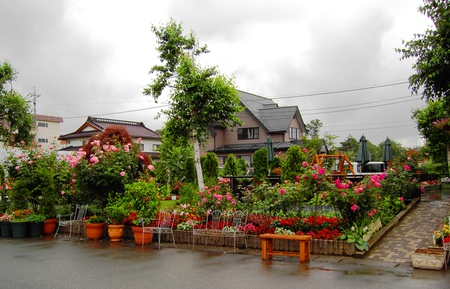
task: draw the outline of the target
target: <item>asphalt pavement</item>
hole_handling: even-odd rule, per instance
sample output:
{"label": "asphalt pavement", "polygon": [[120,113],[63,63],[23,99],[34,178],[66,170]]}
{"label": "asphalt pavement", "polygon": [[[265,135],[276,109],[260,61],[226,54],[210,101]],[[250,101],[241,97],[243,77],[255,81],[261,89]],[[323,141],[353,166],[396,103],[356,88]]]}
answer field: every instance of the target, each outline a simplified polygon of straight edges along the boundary
{"label": "asphalt pavement", "polygon": [[203,248],[198,245],[194,251],[190,245],[178,245],[174,247],[164,243],[159,251],[156,243],[143,248],[130,241],[112,243],[107,240],[97,241],[85,241],[77,239],[59,238],[54,240],[50,235],[43,238],[30,238],[20,239],[0,238],[0,289],[21,288],[45,289],[58,288],[181,288],[185,289],[194,288],[322,288],[326,289],[357,288],[375,288],[380,289],[397,287],[402,288],[449,288],[450,278],[448,271],[417,270],[391,262],[343,257],[313,255],[310,262],[299,263],[298,258],[288,257],[276,257],[269,261],[262,261],[260,251],[252,250],[234,255],[232,250],[222,251],[218,248]]}

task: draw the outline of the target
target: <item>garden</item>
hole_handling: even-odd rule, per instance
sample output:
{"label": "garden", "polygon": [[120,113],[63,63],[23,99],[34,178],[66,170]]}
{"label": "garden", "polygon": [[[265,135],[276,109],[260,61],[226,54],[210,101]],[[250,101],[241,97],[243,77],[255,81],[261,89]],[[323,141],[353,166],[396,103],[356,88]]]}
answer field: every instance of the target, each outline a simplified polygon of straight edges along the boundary
{"label": "garden", "polygon": [[[139,150],[139,140],[135,142],[123,126],[111,126],[101,134],[95,136],[82,148],[74,154],[60,155],[53,148],[46,151],[37,146],[23,146],[11,152],[2,165],[2,177],[0,211],[0,232],[3,237],[39,236],[43,234],[54,234],[54,228],[50,233],[38,228],[38,233],[30,234],[30,224],[46,224],[48,220],[72,213],[78,204],[88,205],[87,213],[81,221],[86,228],[90,224],[99,224],[103,230],[109,225],[117,225],[127,229],[156,219],[160,211],[169,208],[176,211],[175,229],[181,234],[206,225],[202,222],[213,210],[230,211],[240,210],[248,213],[247,222],[241,229],[249,236],[257,236],[264,233],[310,235],[315,240],[323,240],[351,244],[359,251],[367,251],[370,236],[387,224],[419,193],[423,184],[418,179],[417,160],[411,155],[393,160],[385,173],[366,177],[357,183],[332,176],[330,168],[311,165],[314,150],[293,146],[284,154],[276,154],[273,162],[267,162],[267,151],[264,147],[255,153],[254,168],[256,174],[241,179],[238,195],[236,194],[229,177],[241,174],[246,167],[231,154],[220,172],[217,157],[211,152],[201,157],[205,180],[205,190],[199,191],[189,148],[183,153],[172,154],[179,158],[175,163],[169,153],[163,154],[160,161],[153,163],[151,159]],[[29,225],[26,233],[15,235],[7,231],[18,223]],[[268,174],[278,175],[280,181],[275,183],[267,181]],[[176,144],[169,149],[166,143],[160,151],[177,151]],[[103,232],[96,239],[106,237]],[[179,144],[179,150],[187,144]],[[113,239],[119,241],[122,237]]]}

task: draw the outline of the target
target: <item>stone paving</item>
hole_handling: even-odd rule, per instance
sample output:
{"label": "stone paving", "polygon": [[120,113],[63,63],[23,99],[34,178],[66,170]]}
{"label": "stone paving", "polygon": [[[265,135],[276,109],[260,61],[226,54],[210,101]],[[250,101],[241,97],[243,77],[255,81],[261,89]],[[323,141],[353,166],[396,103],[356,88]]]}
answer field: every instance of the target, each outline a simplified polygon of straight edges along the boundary
{"label": "stone paving", "polygon": [[450,196],[444,196],[442,200],[426,201],[419,202],[415,208],[396,226],[373,248],[371,248],[365,259],[370,260],[383,261],[401,263],[412,263],[411,259],[411,255],[416,249],[433,245],[432,238],[433,231],[440,229],[443,224],[443,219],[450,214]]}

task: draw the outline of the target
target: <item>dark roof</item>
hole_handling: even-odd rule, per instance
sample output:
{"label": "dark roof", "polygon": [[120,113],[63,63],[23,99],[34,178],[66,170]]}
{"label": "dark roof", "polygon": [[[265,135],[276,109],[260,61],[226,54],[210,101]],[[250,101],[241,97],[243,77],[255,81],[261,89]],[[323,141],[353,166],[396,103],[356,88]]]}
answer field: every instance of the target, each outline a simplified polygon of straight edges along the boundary
{"label": "dark roof", "polygon": [[268,133],[283,132],[287,131],[293,118],[297,113],[302,125],[304,125],[299,110],[297,106],[287,106],[279,107],[273,100],[263,97],[245,92],[239,91],[241,97],[240,100],[241,102],[247,109],[261,124],[265,128]]}
{"label": "dark roof", "polygon": [[[136,138],[151,139],[161,139],[161,136],[157,133],[149,129],[145,126],[143,122],[139,122],[122,120],[108,119],[104,118],[88,117],[86,122],[76,131],[59,137],[60,140],[65,140],[69,139],[78,138],[91,137],[91,136],[104,131],[108,126],[115,125],[121,125],[125,127],[132,137]],[[94,130],[90,131],[82,131],[87,127],[90,127]]]}
{"label": "dark roof", "polygon": [[[218,154],[240,153],[243,152],[254,152],[266,146],[265,145],[264,143],[248,143],[244,144],[239,144],[225,145],[209,151]],[[287,142],[275,142],[273,143],[274,151],[275,153],[279,151],[287,151],[291,146],[298,145],[302,146],[303,145],[300,139],[299,141]]]}

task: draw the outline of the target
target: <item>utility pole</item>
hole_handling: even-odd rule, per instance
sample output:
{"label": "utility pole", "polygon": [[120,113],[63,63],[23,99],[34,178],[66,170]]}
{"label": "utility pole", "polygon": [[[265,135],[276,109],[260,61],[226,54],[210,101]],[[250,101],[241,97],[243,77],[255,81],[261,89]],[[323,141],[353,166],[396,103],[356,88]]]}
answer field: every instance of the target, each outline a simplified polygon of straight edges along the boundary
{"label": "utility pole", "polygon": [[36,91],[34,86],[33,96],[33,110],[34,108],[33,116],[33,120],[35,131],[34,140],[35,138],[35,144],[37,144],[37,133],[38,129],[36,117],[37,111],[37,98],[41,96],[40,95],[36,95]]}

